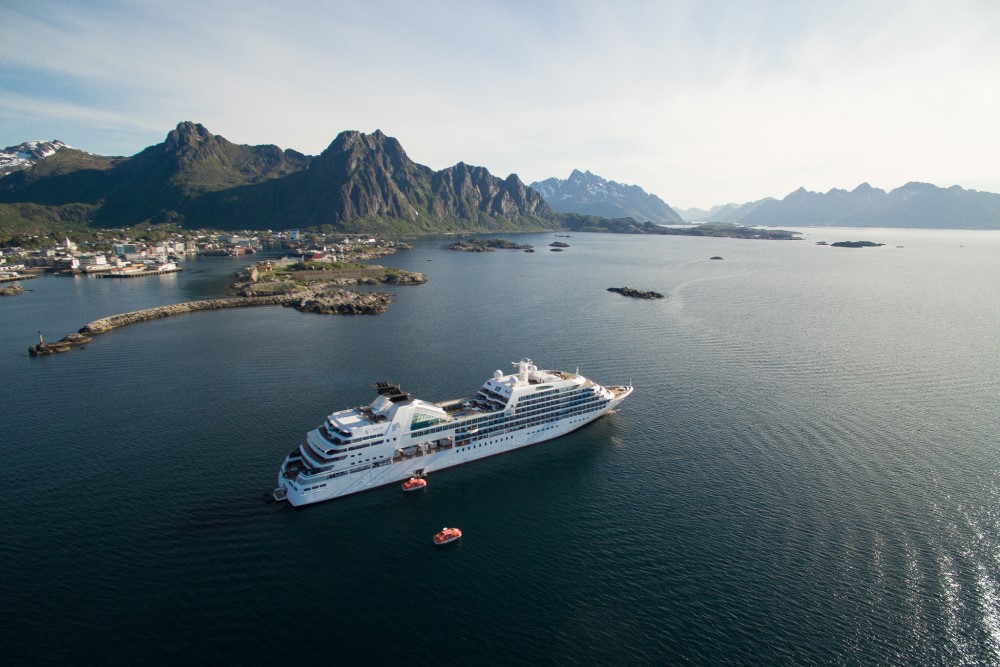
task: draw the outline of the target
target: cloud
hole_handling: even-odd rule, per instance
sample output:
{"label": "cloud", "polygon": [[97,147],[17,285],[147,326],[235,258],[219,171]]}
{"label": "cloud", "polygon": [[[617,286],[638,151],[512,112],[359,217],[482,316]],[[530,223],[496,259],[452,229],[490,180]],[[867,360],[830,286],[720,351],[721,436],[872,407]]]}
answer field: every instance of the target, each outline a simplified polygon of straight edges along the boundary
{"label": "cloud", "polygon": [[534,181],[584,167],[613,180],[638,184],[673,203],[697,205],[783,195],[802,184],[815,189],[850,187],[865,179],[885,188],[918,178],[945,185],[978,183],[980,188],[1000,190],[990,159],[1000,148],[1000,91],[990,83],[1000,65],[1000,11],[993,3],[742,2],[601,3],[407,2],[335,3],[191,2],[89,3],[15,2],[0,7],[6,37],[0,45],[0,109],[6,143],[20,143],[25,113],[52,124],[52,137],[66,124],[94,126],[93,136],[111,142],[110,128],[117,125],[138,149],[158,141],[180,120],[194,120],[238,143],[269,143],[317,154],[343,129],[381,130],[399,138],[413,159],[439,169],[461,160]]}

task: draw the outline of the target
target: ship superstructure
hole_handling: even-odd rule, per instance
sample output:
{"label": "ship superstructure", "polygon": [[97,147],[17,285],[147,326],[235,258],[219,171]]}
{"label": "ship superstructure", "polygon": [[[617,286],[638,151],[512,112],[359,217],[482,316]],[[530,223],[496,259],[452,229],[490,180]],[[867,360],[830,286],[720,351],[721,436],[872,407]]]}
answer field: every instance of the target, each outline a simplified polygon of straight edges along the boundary
{"label": "ship superstructure", "polygon": [[308,432],[303,442],[287,456],[280,469],[275,497],[299,506],[340,497],[552,439],[572,431],[611,411],[634,390],[631,385],[604,387],[576,373],[538,369],[528,358],[515,363],[516,373],[505,374],[499,370],[470,398],[434,403],[416,399],[393,384],[382,382],[372,385],[378,395],[370,405],[334,412],[318,427]]}

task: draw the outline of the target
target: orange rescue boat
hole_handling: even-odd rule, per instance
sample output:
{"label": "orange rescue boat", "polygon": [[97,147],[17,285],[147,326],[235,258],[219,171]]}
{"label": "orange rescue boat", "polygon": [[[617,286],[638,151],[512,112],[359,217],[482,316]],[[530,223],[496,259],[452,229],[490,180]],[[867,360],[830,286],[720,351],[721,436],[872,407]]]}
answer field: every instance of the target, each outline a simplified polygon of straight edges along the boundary
{"label": "orange rescue boat", "polygon": [[459,540],[462,536],[462,531],[458,528],[454,528],[444,527],[441,531],[434,535],[433,540],[435,545],[440,546],[448,544]]}
{"label": "orange rescue boat", "polygon": [[425,488],[428,482],[424,479],[416,477],[412,477],[401,485],[404,492],[409,492],[419,490]]}

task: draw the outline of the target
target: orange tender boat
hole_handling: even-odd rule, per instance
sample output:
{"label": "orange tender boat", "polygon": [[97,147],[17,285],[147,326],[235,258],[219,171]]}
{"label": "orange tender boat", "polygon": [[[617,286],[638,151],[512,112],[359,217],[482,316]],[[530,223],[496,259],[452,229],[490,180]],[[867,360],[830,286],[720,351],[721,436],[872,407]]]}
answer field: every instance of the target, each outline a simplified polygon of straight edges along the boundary
{"label": "orange tender boat", "polygon": [[434,544],[439,546],[448,544],[457,541],[462,537],[461,529],[444,527],[441,531],[434,535],[433,540]]}
{"label": "orange tender boat", "polygon": [[413,477],[402,484],[402,490],[405,492],[409,492],[419,490],[425,488],[427,485],[427,481],[421,478]]}

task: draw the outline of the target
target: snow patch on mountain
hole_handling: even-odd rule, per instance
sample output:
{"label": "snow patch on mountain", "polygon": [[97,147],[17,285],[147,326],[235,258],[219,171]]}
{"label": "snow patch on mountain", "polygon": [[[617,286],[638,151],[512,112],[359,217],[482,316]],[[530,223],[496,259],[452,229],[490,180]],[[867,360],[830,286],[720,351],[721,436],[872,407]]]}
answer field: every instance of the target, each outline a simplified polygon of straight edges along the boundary
{"label": "snow patch on mountain", "polygon": [[0,176],[15,171],[28,168],[40,161],[54,154],[62,148],[72,148],[60,140],[47,141],[33,140],[0,150]]}

